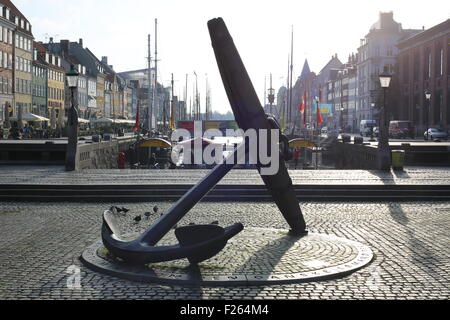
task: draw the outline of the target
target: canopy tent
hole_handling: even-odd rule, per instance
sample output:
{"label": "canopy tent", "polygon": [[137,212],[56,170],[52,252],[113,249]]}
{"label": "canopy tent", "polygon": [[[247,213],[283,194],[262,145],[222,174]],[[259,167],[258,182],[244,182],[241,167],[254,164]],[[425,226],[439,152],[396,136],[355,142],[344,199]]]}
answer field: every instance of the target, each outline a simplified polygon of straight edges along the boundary
{"label": "canopy tent", "polygon": [[91,122],[95,123],[114,123],[114,119],[103,117],[102,118],[96,119]]}
{"label": "canopy tent", "polygon": [[[22,121],[33,122],[31,121],[40,122],[50,121],[49,119],[41,116],[30,113],[26,113],[21,116]],[[18,118],[16,117],[11,117],[10,120],[13,121],[18,121]]]}
{"label": "canopy tent", "polygon": [[91,122],[95,123],[112,124],[130,124],[134,125],[135,124],[135,120],[134,120],[114,119],[105,117],[101,117],[103,118],[96,119]]}
{"label": "canopy tent", "polygon": [[[90,121],[82,118],[78,118],[78,123],[90,123]],[[63,119],[66,121],[69,119],[66,117]]]}

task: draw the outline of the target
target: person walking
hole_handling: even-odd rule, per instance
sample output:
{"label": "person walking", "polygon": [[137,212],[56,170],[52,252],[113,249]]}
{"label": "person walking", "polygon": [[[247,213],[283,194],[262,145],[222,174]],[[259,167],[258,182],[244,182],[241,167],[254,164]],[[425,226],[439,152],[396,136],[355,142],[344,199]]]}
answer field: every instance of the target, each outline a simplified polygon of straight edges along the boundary
{"label": "person walking", "polygon": [[300,155],[300,150],[302,150],[298,147],[297,146],[294,150],[293,154],[294,164],[294,169],[297,169],[299,159]]}

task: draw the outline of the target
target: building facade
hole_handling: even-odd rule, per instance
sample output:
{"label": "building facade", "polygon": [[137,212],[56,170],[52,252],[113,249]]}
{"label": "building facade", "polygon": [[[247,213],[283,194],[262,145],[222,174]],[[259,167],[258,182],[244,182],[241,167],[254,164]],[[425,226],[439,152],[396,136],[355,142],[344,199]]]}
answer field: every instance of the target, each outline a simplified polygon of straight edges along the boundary
{"label": "building facade", "polygon": [[394,75],[397,60],[398,50],[397,45],[398,41],[420,31],[418,30],[409,30],[403,29],[401,24],[394,21],[393,12],[380,12],[379,19],[371,28],[365,38],[360,40],[360,46],[358,50],[357,74],[358,80],[358,110],[356,116],[358,122],[362,120],[373,120],[379,118],[379,111],[382,106],[378,105],[381,88],[379,82],[379,74],[386,72]]}
{"label": "building facade", "polygon": [[[431,28],[399,42],[398,46],[399,50],[399,57],[398,64],[400,84],[400,115],[403,120],[410,120],[415,124],[417,136],[423,134],[427,127],[439,127],[447,130],[450,129],[450,55],[449,51],[450,37],[450,18],[442,23]],[[425,91],[431,92],[431,98],[429,102],[425,96]]]}
{"label": "building facade", "polygon": [[[40,44],[34,42],[33,65],[32,92],[32,113],[38,115],[48,118],[50,117],[48,110],[47,90],[48,76],[48,67],[45,61],[42,56],[38,54],[38,49],[37,49]],[[44,58],[45,56],[45,50],[44,52]]]}
{"label": "building facade", "polygon": [[66,98],[65,89],[65,70],[61,66],[61,58],[58,56],[52,54],[46,53],[46,61],[48,65],[48,73],[47,90],[48,104],[49,114],[54,113],[57,120],[57,125],[60,129],[64,127],[64,118],[66,117],[65,102]]}
{"label": "building facade", "polygon": [[[16,25],[10,21],[10,9],[0,2],[0,126],[3,122],[5,117],[5,112],[10,112],[12,117],[12,106],[14,105],[13,84],[14,79],[13,74],[13,59],[12,59],[14,50],[13,41],[13,36]],[[9,106],[7,110],[5,109]]]}
{"label": "building facade", "polygon": [[31,31],[31,25],[21,12],[11,4],[10,21],[14,22],[16,26],[13,38],[14,44],[14,101],[14,106],[15,114],[18,114],[20,108],[22,113],[28,113],[32,111],[32,72],[33,50],[33,35]]}

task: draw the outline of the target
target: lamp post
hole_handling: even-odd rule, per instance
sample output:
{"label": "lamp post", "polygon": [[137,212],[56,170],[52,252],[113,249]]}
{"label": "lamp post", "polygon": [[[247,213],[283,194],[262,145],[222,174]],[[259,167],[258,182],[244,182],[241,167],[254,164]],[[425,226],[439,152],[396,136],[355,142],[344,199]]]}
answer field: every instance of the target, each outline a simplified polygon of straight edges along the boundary
{"label": "lamp post", "polygon": [[383,170],[390,170],[391,164],[391,154],[389,144],[388,132],[387,117],[386,92],[390,84],[392,75],[385,73],[379,75],[380,84],[383,90],[383,106],[381,114],[379,134],[380,136],[378,147],[378,169]]}
{"label": "lamp post", "polygon": [[68,112],[68,141],[66,153],[66,171],[74,171],[76,166],[76,158],[78,139],[78,117],[77,106],[78,80],[79,74],[72,64],[71,70],[66,73],[67,83],[70,90],[70,101],[71,105]]}
{"label": "lamp post", "polygon": [[425,91],[425,95],[427,102],[426,119],[426,139],[428,142],[429,138],[429,122],[430,106],[431,92],[428,90]]}
{"label": "lamp post", "polygon": [[[368,141],[372,142],[375,142],[374,135],[374,126],[371,126],[370,133],[370,140]],[[371,103],[371,107],[370,111],[371,113],[370,120],[373,120],[373,111],[375,107],[375,103]],[[375,124],[376,126],[376,123]]]}

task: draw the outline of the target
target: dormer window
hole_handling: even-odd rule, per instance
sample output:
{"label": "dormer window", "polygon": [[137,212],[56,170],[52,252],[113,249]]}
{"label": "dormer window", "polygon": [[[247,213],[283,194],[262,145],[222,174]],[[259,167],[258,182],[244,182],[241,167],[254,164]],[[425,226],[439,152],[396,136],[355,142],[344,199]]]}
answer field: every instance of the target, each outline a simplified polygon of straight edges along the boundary
{"label": "dormer window", "polygon": [[6,15],[6,19],[9,20],[10,20],[10,9],[8,8],[7,7],[5,11]]}
{"label": "dormer window", "polygon": [[15,23],[18,27],[19,23],[19,19],[16,15],[15,19]]}
{"label": "dormer window", "polygon": [[29,31],[30,31],[30,26],[29,22],[26,22],[26,30]]}
{"label": "dormer window", "polygon": [[22,19],[20,19],[20,26],[23,30],[25,28],[24,24],[24,20]]}

